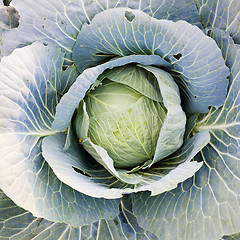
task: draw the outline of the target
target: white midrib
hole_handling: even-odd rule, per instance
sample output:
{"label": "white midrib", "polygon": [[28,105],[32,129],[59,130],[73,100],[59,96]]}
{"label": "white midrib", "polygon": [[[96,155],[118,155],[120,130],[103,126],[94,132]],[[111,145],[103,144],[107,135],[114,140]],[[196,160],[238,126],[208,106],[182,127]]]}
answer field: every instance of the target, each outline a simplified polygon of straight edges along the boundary
{"label": "white midrib", "polygon": [[235,126],[237,125],[238,127],[239,123],[235,122],[226,124],[210,125],[200,125],[195,127],[194,129],[198,131],[204,130],[219,129],[224,129]]}

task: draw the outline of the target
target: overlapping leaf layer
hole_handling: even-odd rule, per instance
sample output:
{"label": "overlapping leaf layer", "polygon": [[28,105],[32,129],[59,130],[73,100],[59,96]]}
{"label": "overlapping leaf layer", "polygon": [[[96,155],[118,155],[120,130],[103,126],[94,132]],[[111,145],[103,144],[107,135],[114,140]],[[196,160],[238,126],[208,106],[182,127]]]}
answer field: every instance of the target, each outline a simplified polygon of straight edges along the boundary
{"label": "overlapping leaf layer", "polygon": [[[82,0],[25,1],[13,0],[10,7],[0,6],[0,101],[0,189],[0,238],[8,240],[49,239],[151,240],[164,239],[183,240],[198,239],[202,240],[239,239],[240,163],[240,46],[240,3],[236,0],[180,0],[152,0],[98,0],[94,1]],[[170,124],[159,138],[153,158],[145,164],[129,170],[115,167],[107,151],[90,140],[88,131],[89,121],[85,104],[81,101],[87,92],[98,87],[105,78],[126,84],[145,96],[163,103],[166,108],[166,117]],[[76,138],[72,118],[77,107],[82,109],[80,139]],[[180,104],[187,117],[187,122],[174,119],[173,97]],[[145,69],[124,79],[120,73],[134,67]],[[173,80],[160,82],[166,72],[172,76]],[[79,145],[84,139],[88,153]],[[179,123],[183,131],[173,131]],[[177,148],[172,148],[174,141],[180,144]],[[140,78],[149,79],[138,84]]]}

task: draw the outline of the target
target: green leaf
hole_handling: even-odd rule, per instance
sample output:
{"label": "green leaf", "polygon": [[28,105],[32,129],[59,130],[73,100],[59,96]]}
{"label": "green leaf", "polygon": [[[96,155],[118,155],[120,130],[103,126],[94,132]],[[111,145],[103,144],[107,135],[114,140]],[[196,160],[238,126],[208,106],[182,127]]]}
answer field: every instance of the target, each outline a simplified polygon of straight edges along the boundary
{"label": "green leaf", "polygon": [[[106,178],[107,181],[111,176],[101,165],[97,165],[93,160],[78,143],[78,141],[72,142],[72,146],[70,146],[66,152],[63,149],[66,137],[66,135],[62,133],[59,133],[52,136],[44,137],[42,148],[44,157],[60,180],[74,189],[89,196],[97,198],[103,198],[114,199],[122,197],[122,192],[118,189],[110,189],[103,184],[98,184],[93,178]],[[75,170],[79,168],[79,171]]]}
{"label": "green leaf", "polygon": [[[115,169],[113,161],[107,152],[104,148],[93,143],[89,137],[88,136],[89,122],[89,118],[86,109],[85,102],[82,101],[79,105],[78,108],[79,114],[77,114],[76,118],[74,121],[74,128],[78,137],[79,137],[79,142],[83,144],[83,146],[90,155],[99,163],[111,174],[122,182],[125,183],[134,184],[139,182],[139,179],[135,174],[131,175],[127,173],[129,171],[122,169]],[[113,181],[109,181],[111,182],[110,187]],[[79,168],[83,170],[81,167]]]}
{"label": "green leaf", "polygon": [[[159,132],[163,124],[166,117],[166,110],[163,105],[152,100],[144,96],[142,96],[138,101],[122,110],[106,112],[92,117],[90,117],[88,134],[93,143],[102,147],[107,151],[109,156],[113,159],[115,167],[126,169],[132,168],[142,164],[147,161],[152,161],[155,151],[159,135]],[[84,140],[83,145],[84,147]]]}
{"label": "green leaf", "polygon": [[[152,195],[156,195],[163,192],[168,191],[176,187],[178,183],[183,181],[192,176],[201,167],[202,163],[190,162],[193,158],[209,141],[209,136],[208,131],[201,131],[190,139],[185,141],[181,149],[169,157],[159,162],[150,168],[140,171],[135,171],[131,172],[118,169],[114,169],[112,160],[104,149],[88,141],[89,146],[84,145],[88,151],[100,164],[93,160],[88,154],[83,152],[76,139],[65,152],[63,148],[66,136],[63,134],[56,134],[53,136],[49,136],[44,139],[43,150],[43,154],[46,160],[50,165],[55,173],[60,179],[73,188],[91,196],[109,198],[117,198],[122,196],[122,194],[141,191],[151,191]],[[87,140],[83,137],[82,142]]]}
{"label": "green leaf", "polygon": [[[24,48],[15,50],[10,56],[3,58],[0,64],[0,126],[1,130],[0,135],[0,186],[9,197],[18,205],[25,209],[29,210],[34,216],[41,217],[54,221],[67,222],[73,225],[80,225],[89,224],[103,218],[108,219],[117,215],[119,200],[94,199],[76,191],[67,186],[58,179],[42,156],[41,146],[43,137],[57,133],[51,129],[51,125],[54,118],[56,106],[61,96],[61,92],[67,91],[68,81],[62,69],[64,59],[64,55],[59,49],[49,46],[44,46],[41,42],[37,42]],[[73,70],[71,76],[76,76]],[[71,78],[71,83],[75,80]]]}
{"label": "green leaf", "polygon": [[167,111],[166,117],[163,124],[159,135],[155,153],[153,159],[144,167],[149,167],[153,164],[171,154],[181,147],[183,141],[183,137],[185,130],[186,118],[185,114],[182,109],[180,95],[178,87],[171,76],[171,75],[158,68],[150,66],[143,66],[143,68],[149,71],[154,74],[157,79],[160,91],[163,99],[163,103]]}
{"label": "green leaf", "polygon": [[187,116],[187,120],[185,129],[184,140],[190,137],[194,128],[196,124],[197,119],[197,115],[190,115],[192,116]]}
{"label": "green leaf", "polygon": [[158,66],[162,64],[162,57],[155,55],[147,56],[149,55],[132,55],[113,60],[93,68],[86,69],[77,79],[75,83],[71,86],[68,92],[62,97],[60,102],[57,107],[56,111],[56,115],[53,123],[52,128],[56,130],[63,130],[69,126],[74,112],[77,107],[79,103],[84,97],[86,93],[91,86],[104,71],[108,69],[111,69],[118,66],[122,66],[131,63],[137,63],[145,65],[149,65]]}
{"label": "green leaf", "polygon": [[113,8],[126,7],[143,10],[148,14],[159,19],[170,19],[175,21],[181,19],[200,25],[198,13],[192,0],[177,1],[167,0],[162,0],[155,2],[151,0],[142,1],[140,0],[120,0],[99,0],[95,1],[83,0],[82,1],[76,0],[53,0],[50,2],[47,0],[34,1],[30,0],[15,0],[10,4],[18,10],[21,17],[19,27],[13,31],[4,31],[4,40],[2,50],[4,56],[9,55],[15,48],[22,47],[38,40],[46,44],[52,44],[60,47],[63,51],[67,52],[66,57],[68,64],[72,62],[72,49],[76,41],[76,38],[84,23],[89,23],[95,15],[107,9]]}
{"label": "green leaf", "polygon": [[196,3],[197,8],[200,16],[201,22],[205,28],[208,27],[212,27],[222,29],[228,31],[233,38],[235,42],[239,44],[240,42],[240,27],[239,23],[240,19],[240,2],[237,0],[217,0],[213,1],[201,0],[194,0]]}
{"label": "green leaf", "polygon": [[[87,68],[98,65],[109,60],[109,56],[113,56],[144,55],[158,55],[173,65],[170,74],[180,75],[180,77],[176,78],[182,92],[182,102],[185,112],[194,113],[199,113],[208,112],[208,106],[213,106],[218,107],[222,106],[227,92],[228,81],[226,78],[229,74],[229,70],[225,65],[221,53],[214,40],[208,37],[198,28],[184,21],[173,22],[168,20],[158,20],[139,10],[134,10],[127,8],[120,8],[116,9],[110,9],[96,15],[89,24],[84,24],[78,36],[76,44],[73,50],[73,58],[80,72]],[[133,21],[129,21],[125,15],[126,13],[131,13],[134,17]]]}
{"label": "green leaf", "polygon": [[30,213],[19,207],[0,190],[0,238],[4,240],[28,240],[36,236],[41,233],[45,229],[51,227],[52,223],[45,220],[41,218],[36,218]]}
{"label": "green leaf", "polygon": [[201,169],[191,178],[180,184],[176,187],[178,188],[151,198],[149,193],[141,193],[133,195],[133,212],[140,226],[154,233],[161,239],[197,239],[201,240],[218,239],[225,235],[230,235],[240,231],[240,227],[239,216],[240,212],[239,201],[240,193],[239,189],[240,183],[239,155],[240,109],[239,87],[240,83],[240,49],[238,45],[235,45],[227,32],[219,29],[211,29],[211,35],[216,41],[230,70],[231,74],[229,78],[230,84],[228,94],[223,107],[219,109],[212,108],[210,112],[202,117],[195,126],[194,131],[208,130],[210,134],[211,139],[208,145],[194,158],[199,161],[205,161]]}
{"label": "green leaf", "polygon": [[129,197],[125,197],[121,203],[120,208],[120,214],[115,219],[109,220],[103,219],[90,225],[79,227],[74,227],[64,223],[52,222],[42,218],[35,218],[32,214],[17,206],[0,190],[0,238],[3,240],[27,240],[31,239],[42,240],[60,240],[58,239],[66,240],[73,239],[71,240],[79,239],[90,240],[97,239],[120,240],[159,240],[156,236],[138,226],[136,219],[132,213],[131,204],[131,200]]}
{"label": "green leaf", "polygon": [[190,139],[185,140],[181,148],[173,154],[163,160],[158,162],[148,169],[143,170],[138,173],[142,178],[142,181],[134,187],[139,191],[151,191],[151,195],[153,196],[170,190],[176,188],[179,183],[184,181],[190,177],[201,168],[202,164],[195,161],[193,161],[195,156],[208,144],[210,140],[210,136],[207,130],[198,133]]}
{"label": "green leaf", "polygon": [[100,77],[100,80],[106,78],[111,79],[109,80],[113,81],[125,84],[125,85],[129,86],[147,97],[159,102],[162,102],[161,93],[160,93],[158,84],[155,77],[150,73],[142,68],[139,67],[135,65],[124,65],[126,66],[114,68],[110,70],[105,71]]}

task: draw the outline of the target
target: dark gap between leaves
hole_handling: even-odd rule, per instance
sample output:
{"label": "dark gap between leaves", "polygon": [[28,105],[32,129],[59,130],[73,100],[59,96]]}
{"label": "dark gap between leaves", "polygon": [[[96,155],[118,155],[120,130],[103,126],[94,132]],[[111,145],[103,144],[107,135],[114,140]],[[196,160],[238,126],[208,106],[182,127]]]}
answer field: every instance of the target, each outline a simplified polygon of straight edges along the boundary
{"label": "dark gap between leaves", "polygon": [[76,172],[86,176],[89,177],[91,177],[91,175],[87,174],[89,173],[84,172],[81,170],[77,168],[72,166],[72,167]]}
{"label": "dark gap between leaves", "polygon": [[178,54],[173,55],[174,58],[178,60],[181,59],[182,55],[181,53],[176,53]]}

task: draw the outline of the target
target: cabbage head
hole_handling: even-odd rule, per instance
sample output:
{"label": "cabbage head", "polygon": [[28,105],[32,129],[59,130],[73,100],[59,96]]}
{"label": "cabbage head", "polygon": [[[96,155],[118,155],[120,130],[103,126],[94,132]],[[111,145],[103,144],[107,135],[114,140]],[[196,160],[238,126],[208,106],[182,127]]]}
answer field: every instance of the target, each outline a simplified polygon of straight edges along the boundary
{"label": "cabbage head", "polygon": [[240,4],[239,0],[91,0],[13,0],[0,3],[0,203],[0,240],[56,239],[67,240],[199,240],[240,239],[240,44]]}

